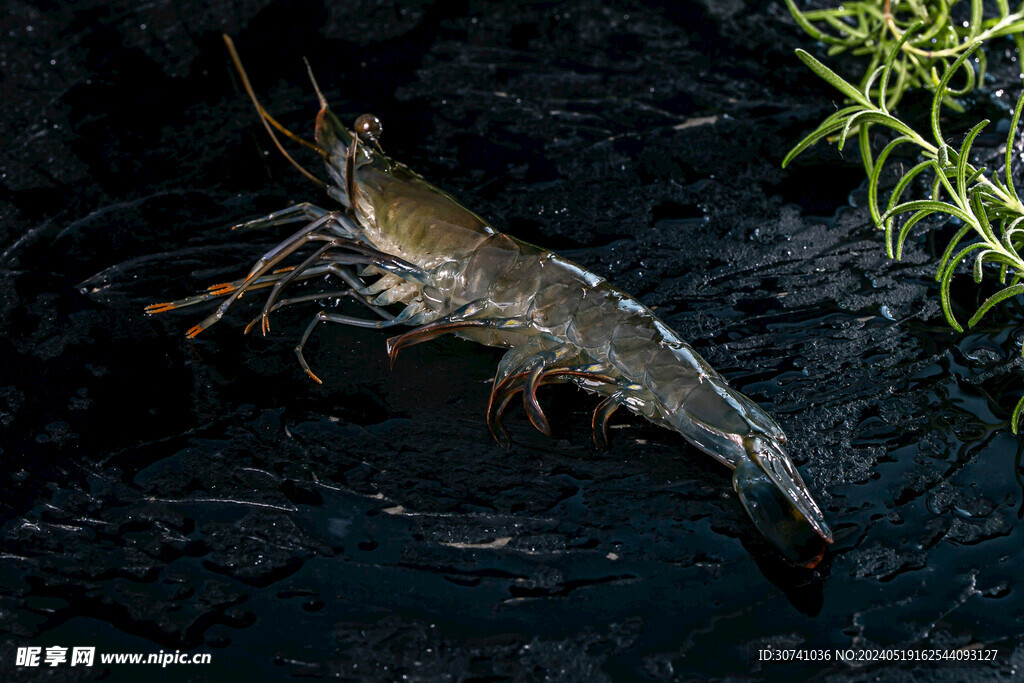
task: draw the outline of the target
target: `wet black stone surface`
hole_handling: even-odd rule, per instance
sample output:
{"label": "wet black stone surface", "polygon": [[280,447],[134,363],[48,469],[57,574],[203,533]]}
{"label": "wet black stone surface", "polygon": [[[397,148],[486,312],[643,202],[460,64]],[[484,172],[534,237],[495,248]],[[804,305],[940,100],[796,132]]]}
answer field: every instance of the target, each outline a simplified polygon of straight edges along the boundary
{"label": "wet black stone surface", "polygon": [[[99,652],[211,652],[212,666],[168,675],[416,680],[580,680],[811,676],[826,680],[1013,678],[1024,665],[1021,449],[1005,423],[1021,388],[1018,359],[1024,312],[1014,303],[962,337],[943,322],[930,266],[945,243],[926,232],[912,237],[902,262],[890,262],[867,218],[856,151],[813,150],[789,171],[778,166],[789,147],[833,108],[833,94],[791,55],[807,42],[777,3],[406,3],[158,2],[7,3],[0,53],[4,147],[0,162],[0,453],[1,464],[0,667],[13,672],[17,646],[95,646]],[[516,444],[506,454],[488,437],[483,414],[499,352],[450,338],[410,348],[389,371],[382,333],[336,327],[319,329],[308,352],[324,386],[308,381],[290,350],[313,310],[282,312],[267,338],[241,335],[247,316],[237,313],[191,342],[182,336],[203,311],[146,318],[142,307],[241,275],[281,234],[229,232],[228,226],[305,199],[328,203],[272,150],[233,74],[219,35],[233,34],[266,107],[297,132],[310,133],[316,103],[301,60],[308,57],[334,110],[346,118],[371,110],[385,121],[385,148],[506,231],[559,250],[652,305],[735,385],[775,414],[837,535],[832,552],[814,572],[789,568],[758,537],[731,491],[728,473],[675,434],[617,415],[611,451],[595,452],[588,431],[595,399],[563,387],[544,394],[555,437],[536,434],[518,409],[506,418]],[[981,664],[835,662],[835,649],[999,648],[998,660]],[[972,103],[972,113],[1004,120],[1018,80],[994,59],[992,96]],[[829,648],[833,662],[758,662],[758,649]],[[961,312],[983,295],[963,283],[953,293]],[[88,675],[128,677],[136,671],[96,666]],[[1001,142],[995,133],[983,141],[993,155]]]}

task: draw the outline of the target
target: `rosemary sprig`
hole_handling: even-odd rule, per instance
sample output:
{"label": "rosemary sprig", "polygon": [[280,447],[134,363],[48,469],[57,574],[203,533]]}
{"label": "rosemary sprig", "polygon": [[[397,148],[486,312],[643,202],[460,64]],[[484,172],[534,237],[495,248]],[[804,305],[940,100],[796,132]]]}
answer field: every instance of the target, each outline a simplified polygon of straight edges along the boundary
{"label": "rosemary sprig", "polygon": [[[972,144],[989,121],[982,121],[971,129],[958,149],[947,144],[940,128],[940,114],[944,101],[959,93],[948,86],[951,79],[979,49],[981,40],[962,49],[955,61],[946,67],[935,85],[930,120],[930,140],[891,113],[891,87],[893,74],[921,24],[915,24],[902,33],[882,64],[869,73],[859,87],[851,84],[805,51],[797,49],[797,56],[822,78],[846,96],[852,103],[831,115],[787,154],[782,167],[809,147],[824,138],[835,139],[840,150],[851,133],[856,133],[868,179],[869,207],[874,224],[885,230],[888,256],[899,259],[910,230],[924,218],[944,213],[962,222],[940,260],[935,277],[939,284],[942,309],[947,322],[960,333],[964,329],[952,312],[949,294],[950,284],[958,265],[968,257],[973,258],[973,277],[978,284],[984,279],[986,264],[998,265],[997,280],[1003,287],[981,304],[966,324],[973,328],[994,305],[1024,292],[1024,259],[1020,256],[1024,243],[1024,207],[1012,180],[1011,167],[1016,131],[1024,105],[1024,92],[1016,104],[1006,144],[1005,179],[969,163]],[[894,150],[907,144],[917,148],[921,161],[900,176],[882,212],[879,196],[879,185],[883,167]],[[903,199],[914,178],[931,173],[931,197],[926,199]],[[874,126],[886,128],[896,134],[875,157],[872,152],[871,131]],[[1015,434],[1024,408],[1023,397],[1012,412],[1011,428]]]}
{"label": "rosemary sprig", "polygon": [[[995,16],[985,16],[985,3],[981,0],[970,0],[970,16],[968,21],[958,24],[951,19],[951,11],[962,0],[856,0],[843,2],[840,7],[800,12],[793,0],[784,1],[799,26],[813,38],[829,45],[829,56],[845,52],[868,58],[869,62],[858,88],[877,97],[884,94],[888,108],[894,108],[904,93],[911,88],[937,89],[942,73],[948,73],[950,61],[964,54],[973,45],[1003,36],[1012,36],[1020,53],[1024,55],[1024,3],[1011,13],[1008,0],[995,0]],[[953,98],[967,94],[983,81],[986,65],[985,52],[977,51],[978,74],[970,64],[961,62],[961,72],[966,82],[957,90],[948,90],[944,97],[945,104],[958,112],[963,110]],[[899,52],[891,67],[895,77],[888,88],[869,89],[868,77],[881,65],[885,63],[898,43]]]}

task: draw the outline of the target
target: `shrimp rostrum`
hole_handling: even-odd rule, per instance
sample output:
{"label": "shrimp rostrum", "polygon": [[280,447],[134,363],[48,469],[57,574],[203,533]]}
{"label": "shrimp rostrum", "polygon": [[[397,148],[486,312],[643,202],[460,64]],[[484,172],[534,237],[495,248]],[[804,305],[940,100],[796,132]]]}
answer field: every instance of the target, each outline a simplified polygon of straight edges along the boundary
{"label": "shrimp rostrum", "polygon": [[[295,348],[302,369],[319,382],[304,356],[303,347],[321,321],[382,329],[402,325],[414,328],[386,341],[392,363],[401,349],[448,333],[507,350],[497,369],[487,414],[488,427],[499,442],[508,442],[500,415],[519,392],[529,421],[545,434],[551,430],[536,396],[539,386],[567,382],[603,397],[591,418],[596,445],[607,448],[606,424],[620,406],[676,433],[733,471],[733,486],[754,525],[768,540],[799,565],[815,566],[833,535],[785,448],[786,438],[779,425],[752,401],[731,387],[693,348],[642,304],[597,275],[553,253],[500,232],[438,188],[384,154],[380,145],[381,123],[372,115],[359,116],[351,132],[335,117],[317,87],[320,106],[315,125],[315,143],[304,142],[323,158],[329,181],[322,186],[344,208],[330,211],[303,203],[238,227],[304,223],[303,227],[259,259],[242,280],[213,286],[203,294],[147,308],[151,314],[223,297],[216,309],[187,333],[191,337],[220,320],[245,292],[265,288],[271,290],[255,323],[267,331],[270,314],[284,306],[347,296],[364,305],[370,317],[360,318],[324,309],[315,314]],[[229,39],[225,37],[245,87],[276,144],[273,128],[298,141],[269,115],[257,101]],[[338,283],[334,290],[283,298],[290,284],[315,278]]]}

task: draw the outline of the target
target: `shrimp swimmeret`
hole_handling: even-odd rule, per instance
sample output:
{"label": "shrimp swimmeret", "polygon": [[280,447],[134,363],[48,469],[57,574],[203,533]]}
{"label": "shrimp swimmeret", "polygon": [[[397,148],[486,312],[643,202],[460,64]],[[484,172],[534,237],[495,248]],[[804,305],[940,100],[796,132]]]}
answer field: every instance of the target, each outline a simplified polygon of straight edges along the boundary
{"label": "shrimp swimmeret", "polygon": [[[527,416],[540,431],[551,432],[535,393],[541,385],[567,382],[604,397],[592,415],[594,438],[599,447],[607,447],[606,423],[620,406],[683,435],[690,443],[733,470],[733,486],[748,514],[761,533],[791,559],[805,566],[816,566],[833,537],[823,515],[784,448],[786,438],[779,426],[751,400],[734,389],[691,347],[641,303],[594,274],[552,252],[499,232],[444,192],[382,152],[380,121],[364,113],[349,132],[335,116],[320,93],[314,143],[303,141],[276,122],[257,101],[229,37],[224,39],[265,127],[285,156],[273,128],[314,149],[324,160],[330,182],[316,181],[345,208],[331,211],[308,204],[297,205],[238,227],[306,223],[303,227],[258,260],[245,277],[182,300],[149,306],[147,313],[157,313],[224,297],[215,311],[187,332],[190,338],[217,322],[245,291],[271,289],[257,321],[266,332],[270,313],[284,306],[349,297],[365,306],[373,318],[361,318],[321,309],[310,322],[295,349],[302,368],[319,383],[303,354],[304,346],[320,321],[375,328],[403,325],[416,328],[386,341],[392,362],[401,349],[448,333],[508,350],[498,366],[487,414],[489,428],[499,442],[507,442],[500,415],[513,397],[521,391]],[[315,278],[340,281],[332,290],[281,298],[290,284]],[[383,307],[402,305],[396,316]],[[290,256],[297,264],[281,267]],[[361,278],[377,276],[369,285]]]}

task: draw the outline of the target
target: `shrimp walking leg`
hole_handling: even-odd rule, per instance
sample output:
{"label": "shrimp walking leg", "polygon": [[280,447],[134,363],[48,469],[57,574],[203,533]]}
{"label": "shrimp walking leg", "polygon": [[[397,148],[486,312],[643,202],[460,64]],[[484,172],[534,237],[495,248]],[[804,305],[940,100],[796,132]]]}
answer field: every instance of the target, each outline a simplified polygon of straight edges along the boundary
{"label": "shrimp walking leg", "polygon": [[253,284],[262,276],[282,260],[308,242],[311,234],[335,218],[334,214],[328,213],[315,220],[295,233],[262,256],[250,270],[243,282],[213,313],[199,323],[188,330],[186,336],[193,338],[205,329],[219,321],[234,302]]}
{"label": "shrimp walking leg", "polygon": [[[487,423],[493,437],[501,444],[507,446],[510,441],[501,421],[501,417],[508,404],[517,392],[526,390],[530,374],[524,372],[508,376],[492,390],[487,413]],[[536,386],[544,386],[549,384],[586,381],[591,388],[598,386],[615,387],[620,381],[611,376],[595,372],[593,366],[586,366],[552,369],[542,374],[536,382]],[[536,423],[531,416],[531,421],[540,431],[544,432],[541,426]]]}
{"label": "shrimp walking leg", "polygon": [[410,304],[397,316],[374,321],[330,312],[322,310],[317,313],[308,325],[299,342],[294,348],[299,362],[304,371],[316,382],[322,384],[322,380],[313,372],[304,357],[304,348],[312,333],[321,322],[333,322],[363,328],[382,329],[396,325],[407,323],[417,310],[416,304]]}
{"label": "shrimp walking leg", "polygon": [[[357,257],[337,256],[332,256],[333,262],[310,268],[306,272],[317,270],[317,274],[328,273],[340,278],[349,285],[348,289],[314,293],[290,298],[275,302],[275,297],[279,294],[278,285],[283,286],[283,279],[278,281],[261,314],[252,320],[244,329],[247,335],[256,322],[262,322],[269,314],[282,308],[296,304],[327,299],[339,299],[345,297],[351,298],[367,308],[383,320],[393,320],[396,316],[368,301],[362,290],[366,288],[363,282],[340,265],[342,261],[357,261]],[[288,273],[302,273],[301,266]],[[302,279],[303,275],[296,275],[296,279]]]}
{"label": "shrimp walking leg", "polygon": [[[396,265],[389,260],[383,260],[379,257],[361,253],[357,254],[330,254],[331,263],[327,265],[328,271],[344,280],[357,293],[364,286],[362,282],[344,270],[341,265],[369,265],[384,269],[392,269]],[[269,329],[269,313],[273,308],[284,287],[297,278],[317,261],[322,259],[325,253],[336,246],[336,240],[331,240],[322,246],[312,254],[302,263],[289,272],[275,284],[265,304],[260,317],[262,330],[265,335]],[[360,293],[358,299],[378,312],[384,312],[363,299]],[[399,268],[400,272],[405,272],[404,266]],[[381,316],[390,319],[395,316]]]}
{"label": "shrimp walking leg", "polygon": [[272,290],[265,303],[260,315],[261,326],[261,330],[264,335],[270,330],[269,318],[269,313],[284,287],[291,282],[296,279],[297,276],[310,267],[327,251],[331,248],[331,244],[327,243],[319,248],[297,267],[290,271],[274,285]]}
{"label": "shrimp walking leg", "polygon": [[602,401],[597,407],[594,412],[591,420],[593,437],[596,447],[600,450],[604,451],[609,449],[609,441],[607,433],[607,424],[610,417],[621,405],[624,399],[624,395],[622,391],[617,391]]}
{"label": "shrimp walking leg", "polygon": [[[392,320],[395,316],[369,302],[357,291],[353,289],[344,289],[313,293],[281,300],[275,303],[269,312],[274,312],[286,307],[298,304],[326,300],[339,300],[345,298],[350,298],[365,306],[384,320]],[[262,314],[252,319],[245,327],[244,334],[248,334],[255,325],[262,320]]]}
{"label": "shrimp walking leg", "polygon": [[500,360],[494,378],[495,387],[510,374],[514,372],[526,359],[548,348],[543,337],[535,336],[520,344],[511,347]]}
{"label": "shrimp walking leg", "polygon": [[187,332],[187,336],[192,338],[221,319],[230,306],[265,273],[308,242],[321,241],[327,242],[328,246],[350,250],[367,257],[366,263],[388,272],[392,272],[404,278],[425,279],[423,271],[401,259],[381,251],[369,247],[358,241],[343,237],[318,233],[316,230],[335,218],[332,214],[328,214],[300,230],[287,240],[268,252],[254,265],[241,285],[209,316]]}
{"label": "shrimp walking leg", "polygon": [[446,334],[473,328],[498,331],[508,331],[527,328],[529,324],[525,318],[498,318],[476,319],[472,316],[479,315],[487,309],[478,302],[471,302],[450,314],[411,331],[387,340],[387,351],[392,363],[401,349],[437,338]]}
{"label": "shrimp walking leg", "polygon": [[[149,305],[145,308],[144,312],[151,315],[203,303],[209,301],[222,298],[235,291],[245,283],[245,278],[234,281],[220,283],[209,286],[205,292],[178,300],[167,302],[162,302]],[[248,286],[249,291],[271,287],[287,275],[294,268],[287,268],[262,276]],[[329,264],[315,266],[296,275],[295,280],[299,281],[311,279],[328,273],[339,274],[334,272]],[[357,289],[361,287],[360,283],[353,284],[350,280],[345,280],[348,285]]]}
{"label": "shrimp walking leg", "polygon": [[250,220],[232,227],[231,230],[239,230],[258,229],[305,221],[313,221],[332,213],[341,216],[341,212],[327,210],[307,202],[303,202],[256,219]]}
{"label": "shrimp walking leg", "polygon": [[[369,303],[365,298],[367,286],[364,282],[342,267],[342,264],[355,265],[364,262],[342,256],[332,257],[331,262],[318,264],[302,270],[296,267],[288,267],[260,277],[246,288],[250,291],[271,287],[290,274],[294,273],[293,281],[303,281],[326,275],[333,275],[344,281],[353,291],[362,295],[358,300],[383,318],[395,317],[383,309]],[[146,306],[144,312],[152,315],[220,299],[235,291],[245,283],[245,278],[229,282],[218,283],[210,286],[204,292],[175,301],[157,303]],[[333,298],[333,293],[301,298],[302,301],[311,301],[320,298]],[[270,310],[278,310],[279,306],[275,303]]]}
{"label": "shrimp walking leg", "polygon": [[532,424],[541,432],[550,435],[550,425],[537,399],[536,392],[542,378],[557,371],[560,365],[566,367],[580,363],[578,348],[564,344],[553,349],[549,349],[536,354],[523,361],[502,383],[495,386],[495,391],[500,391],[503,384],[515,378],[525,377],[523,388],[523,402],[524,408]]}
{"label": "shrimp walking leg", "polygon": [[[351,298],[366,307],[383,320],[393,320],[396,316],[367,300],[365,283],[340,265],[343,259],[339,257],[332,257],[333,262],[310,268],[309,271],[319,271],[315,274],[329,273],[339,278],[349,285],[349,289],[314,293],[286,299],[272,304],[265,312],[269,314],[284,307],[300,303],[345,297]],[[262,314],[250,323],[246,329],[247,333],[249,328],[262,318]],[[302,279],[301,275],[296,279]]]}

